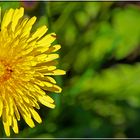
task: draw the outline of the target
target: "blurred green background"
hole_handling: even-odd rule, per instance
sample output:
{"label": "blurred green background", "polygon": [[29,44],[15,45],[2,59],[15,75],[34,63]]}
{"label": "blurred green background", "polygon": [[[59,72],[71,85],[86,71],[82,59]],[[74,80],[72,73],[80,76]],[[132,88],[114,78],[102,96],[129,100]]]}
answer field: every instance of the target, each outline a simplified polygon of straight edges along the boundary
{"label": "blurred green background", "polygon": [[[49,27],[49,32],[56,32],[57,36],[57,43],[61,44],[62,47],[60,51],[59,68],[66,70],[67,74],[64,76],[57,76],[55,77],[58,83],[63,89],[61,94],[48,93],[55,99],[56,104],[56,108],[52,110],[42,106],[39,113],[42,118],[43,122],[42,124],[36,124],[36,128],[29,128],[22,119],[19,123],[20,133],[17,135],[12,132],[11,137],[16,137],[55,138],[67,138],[72,137],[76,138],[80,137],[87,138],[98,138],[111,137],[115,138],[120,137],[140,137],[140,58],[140,2],[36,2],[0,2],[0,6],[2,7],[2,12],[12,7],[16,8],[21,6],[25,7],[25,15],[31,17],[37,15],[38,19],[33,29],[34,30],[38,27],[45,24]],[[3,128],[1,125],[0,132],[0,137],[5,137]]]}

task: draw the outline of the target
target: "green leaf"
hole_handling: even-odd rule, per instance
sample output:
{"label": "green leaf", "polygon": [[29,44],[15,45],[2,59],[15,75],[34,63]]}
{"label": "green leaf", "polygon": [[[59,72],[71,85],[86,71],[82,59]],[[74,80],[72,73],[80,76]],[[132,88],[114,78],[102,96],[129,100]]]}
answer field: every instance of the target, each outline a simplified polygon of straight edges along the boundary
{"label": "green leaf", "polygon": [[117,48],[116,53],[116,57],[117,59],[121,59],[128,55],[129,54],[137,47],[140,42],[140,25],[139,27],[140,21],[140,17],[139,12],[140,14],[140,9],[133,6],[130,6],[124,9],[123,10],[119,9],[114,12],[113,23],[114,29],[116,33],[119,37],[121,41]]}

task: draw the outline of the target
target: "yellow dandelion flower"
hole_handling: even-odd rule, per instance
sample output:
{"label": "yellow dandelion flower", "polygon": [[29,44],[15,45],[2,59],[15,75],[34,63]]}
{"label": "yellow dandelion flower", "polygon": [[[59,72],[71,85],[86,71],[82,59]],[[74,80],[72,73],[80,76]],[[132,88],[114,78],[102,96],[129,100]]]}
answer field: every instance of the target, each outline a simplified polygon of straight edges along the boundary
{"label": "yellow dandelion flower", "polygon": [[31,19],[27,18],[23,18],[24,12],[24,8],[19,9],[10,9],[5,13],[1,22],[0,41],[0,118],[1,116],[4,127],[5,132],[7,136],[10,136],[10,128],[12,128],[15,133],[18,133],[18,125],[17,121],[19,121],[21,116],[30,127],[35,127],[34,123],[32,119],[33,118],[39,123],[41,123],[41,119],[39,115],[35,110],[40,108],[38,103],[40,103],[50,108],[54,108],[55,107],[53,99],[47,95],[45,91],[50,91],[60,93],[62,88],[56,85],[56,81],[50,75],[61,75],[65,74],[65,71],[56,68],[56,59],[60,56],[54,52],[60,49],[60,45],[51,45],[53,41],[54,41],[56,37],[55,33],[45,35],[48,29],[45,25],[39,28],[33,33],[31,33],[32,25],[36,22],[36,17],[32,17]]}

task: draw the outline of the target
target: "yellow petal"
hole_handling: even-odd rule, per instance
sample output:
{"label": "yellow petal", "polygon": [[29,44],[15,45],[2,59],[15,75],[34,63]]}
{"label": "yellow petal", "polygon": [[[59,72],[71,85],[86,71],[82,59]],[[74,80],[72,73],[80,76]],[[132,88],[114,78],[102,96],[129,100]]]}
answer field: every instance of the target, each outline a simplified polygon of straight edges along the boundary
{"label": "yellow petal", "polygon": [[40,102],[42,104],[48,107],[53,108],[55,107],[55,105],[51,103],[50,102],[50,97],[49,96],[43,97],[40,96],[38,99]]}
{"label": "yellow petal", "polygon": [[44,98],[42,99],[50,103],[54,103],[54,101],[50,96],[46,95],[41,97]]}
{"label": "yellow petal", "polygon": [[27,116],[22,114],[25,121],[31,128],[35,127],[35,125],[33,121],[30,117]]}
{"label": "yellow petal", "polygon": [[13,115],[14,113],[13,105],[13,101],[12,98],[8,97],[10,98],[9,101],[10,114]]}
{"label": "yellow petal", "polygon": [[37,48],[36,49],[37,52],[41,52],[42,53],[47,51],[48,49],[49,51],[49,47],[52,45],[50,44],[48,44],[44,46],[40,46]]}
{"label": "yellow petal", "polygon": [[3,102],[1,96],[0,98],[0,117],[1,117],[3,110]]}
{"label": "yellow petal", "polygon": [[48,28],[45,26],[43,26],[37,29],[37,30],[27,42],[29,42],[36,38],[38,39],[40,38],[47,32]]}
{"label": "yellow petal", "polygon": [[27,18],[24,19],[19,23],[18,24],[16,28],[15,27],[15,32],[14,33],[15,37],[19,36],[17,37],[20,38],[22,32],[21,32],[24,27],[29,19]]}
{"label": "yellow petal", "polygon": [[63,70],[58,69],[53,71],[54,75],[65,75],[67,73]]}
{"label": "yellow petal", "polygon": [[5,123],[3,120],[4,129],[7,136],[10,136],[10,127],[8,122],[6,121]]}
{"label": "yellow petal", "polygon": [[31,117],[30,111],[29,110],[27,106],[23,104],[19,103],[18,104],[19,110],[21,114],[25,114],[27,117]]}
{"label": "yellow petal", "polygon": [[8,26],[12,19],[14,11],[14,9],[11,9],[7,11],[6,12],[4,15],[1,25],[1,30],[2,30],[6,27]]}
{"label": "yellow petal", "polygon": [[37,80],[39,79],[34,79],[34,83],[41,87],[48,86],[46,87],[51,87],[54,86],[50,83],[45,81]]}
{"label": "yellow petal", "polygon": [[51,52],[55,52],[57,51],[62,47],[59,45],[54,45],[53,48],[55,49]]}
{"label": "yellow petal", "polygon": [[30,108],[31,113],[35,120],[39,123],[43,122],[42,121],[39,115],[34,109]]}
{"label": "yellow petal", "polygon": [[23,99],[26,103],[30,103],[30,102],[28,97],[24,95],[23,98]]}
{"label": "yellow petal", "polygon": [[41,67],[36,67],[36,70],[40,72],[44,72],[51,71],[56,69],[56,66],[39,66]]}
{"label": "yellow petal", "polygon": [[14,103],[14,109],[15,115],[18,121],[20,120],[20,115],[16,105]]}
{"label": "yellow petal", "polygon": [[51,47],[45,52],[48,53],[55,52],[59,50],[61,47],[60,45],[55,45]]}
{"label": "yellow petal", "polygon": [[58,93],[61,93],[62,89],[58,86],[56,85],[51,86],[53,87],[46,87],[48,86],[43,87],[44,90]]}
{"label": "yellow petal", "polygon": [[30,105],[38,109],[40,109],[40,107],[36,100],[31,99],[33,100],[31,100],[30,98]]}
{"label": "yellow petal", "polygon": [[48,57],[46,54],[41,54],[37,56],[34,58],[38,61],[42,61]]}
{"label": "yellow petal", "polygon": [[17,121],[15,117],[13,115],[12,120],[12,127],[13,131],[17,134],[19,131]]}
{"label": "yellow petal", "polygon": [[54,85],[48,82],[43,81],[44,85],[44,86],[51,87]]}
{"label": "yellow petal", "polygon": [[49,34],[47,35],[37,42],[37,45],[40,46],[47,46],[45,45],[50,44],[57,38],[55,36],[57,35],[54,33]]}
{"label": "yellow petal", "polygon": [[43,74],[46,75],[65,75],[67,73],[63,70],[57,69],[53,71],[51,71],[50,72]]}
{"label": "yellow petal", "polygon": [[46,80],[54,84],[56,84],[56,81],[51,77],[48,76],[44,77],[44,80]]}
{"label": "yellow petal", "polygon": [[20,18],[23,16],[24,12],[24,8],[21,7],[20,9],[16,9],[13,15],[12,22],[12,30],[14,33],[15,29],[15,28]]}
{"label": "yellow petal", "polygon": [[45,62],[54,60],[55,59],[59,58],[59,55],[57,54],[49,54],[45,61]]}
{"label": "yellow petal", "polygon": [[41,90],[39,86],[35,85],[34,86],[34,87],[36,91],[37,92],[41,95],[45,95],[46,93],[42,90]]}
{"label": "yellow petal", "polygon": [[22,33],[24,33],[20,36],[23,37],[27,36],[28,37],[30,33],[30,31],[32,27],[32,26],[35,22],[36,21],[36,17],[35,16],[31,18],[26,24],[23,28]]}

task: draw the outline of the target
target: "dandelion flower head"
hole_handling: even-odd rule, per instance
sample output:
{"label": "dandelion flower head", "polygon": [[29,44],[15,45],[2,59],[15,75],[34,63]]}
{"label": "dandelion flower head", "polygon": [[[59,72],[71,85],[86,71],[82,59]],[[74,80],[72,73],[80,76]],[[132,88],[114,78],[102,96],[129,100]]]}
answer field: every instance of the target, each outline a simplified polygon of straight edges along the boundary
{"label": "dandelion flower head", "polygon": [[20,9],[10,9],[6,11],[1,22],[0,39],[0,114],[6,135],[10,137],[10,129],[11,127],[16,134],[19,131],[18,126],[18,121],[21,121],[21,116],[30,127],[34,127],[35,125],[33,119],[39,123],[42,123],[41,119],[39,115],[35,109],[40,109],[39,103],[51,108],[55,108],[54,101],[48,94],[50,92],[54,92],[58,93],[61,92],[61,88],[56,85],[56,81],[50,76],[55,75],[61,75],[65,74],[65,71],[56,68],[56,63],[57,65],[56,59],[60,56],[55,52],[60,49],[60,45],[52,45],[52,43],[56,38],[55,33],[46,34],[48,29],[45,25],[39,28],[33,33],[31,33],[32,25],[36,22],[36,17],[28,18],[23,18],[24,14],[24,8],[21,7]]}

